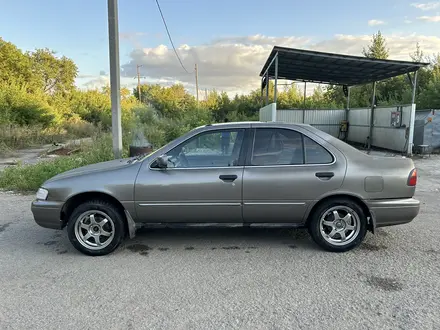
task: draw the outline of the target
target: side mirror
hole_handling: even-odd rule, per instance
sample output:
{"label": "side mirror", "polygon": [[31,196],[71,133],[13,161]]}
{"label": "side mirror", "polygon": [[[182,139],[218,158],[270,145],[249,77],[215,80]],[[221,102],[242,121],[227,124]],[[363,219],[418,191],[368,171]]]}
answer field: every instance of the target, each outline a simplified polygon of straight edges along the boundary
{"label": "side mirror", "polygon": [[165,155],[160,155],[156,160],[156,166],[159,168],[164,169],[168,167],[168,157]]}

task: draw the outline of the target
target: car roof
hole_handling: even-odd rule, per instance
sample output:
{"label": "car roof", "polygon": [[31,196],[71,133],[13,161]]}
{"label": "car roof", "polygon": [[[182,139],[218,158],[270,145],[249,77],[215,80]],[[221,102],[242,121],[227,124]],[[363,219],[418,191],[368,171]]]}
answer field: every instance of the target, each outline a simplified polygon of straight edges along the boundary
{"label": "car roof", "polygon": [[288,126],[295,127],[301,126],[304,127],[308,127],[311,125],[307,124],[294,123],[278,122],[274,122],[270,121],[266,122],[260,121],[244,121],[240,122],[236,122],[218,123],[208,124],[200,127],[216,127],[220,128],[235,127],[233,128],[240,127],[269,127],[267,126],[274,127],[284,127]]}

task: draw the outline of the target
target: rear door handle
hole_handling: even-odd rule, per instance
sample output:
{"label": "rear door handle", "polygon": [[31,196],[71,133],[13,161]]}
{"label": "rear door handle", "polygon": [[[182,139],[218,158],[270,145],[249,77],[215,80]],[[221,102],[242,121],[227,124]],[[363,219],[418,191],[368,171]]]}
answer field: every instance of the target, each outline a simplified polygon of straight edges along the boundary
{"label": "rear door handle", "polygon": [[220,175],[219,177],[222,181],[227,182],[232,182],[236,180],[237,179],[237,175]]}
{"label": "rear door handle", "polygon": [[331,179],[334,175],[334,173],[332,172],[319,172],[315,173],[315,176],[321,179]]}

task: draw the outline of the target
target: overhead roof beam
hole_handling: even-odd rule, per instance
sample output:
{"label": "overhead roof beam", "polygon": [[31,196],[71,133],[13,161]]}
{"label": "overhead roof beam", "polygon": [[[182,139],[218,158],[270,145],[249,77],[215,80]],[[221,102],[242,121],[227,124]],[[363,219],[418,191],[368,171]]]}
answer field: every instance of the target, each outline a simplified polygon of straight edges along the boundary
{"label": "overhead roof beam", "polygon": [[357,56],[352,56],[319,52],[289,48],[275,46],[262,69],[260,75],[264,76],[267,72],[271,78],[275,76],[275,69],[273,65],[276,56],[278,59],[278,75],[279,79],[324,83],[329,83],[339,85],[359,85],[382,80],[396,76],[416,71],[422,67],[428,65],[428,63],[418,63],[412,62],[374,59]]}

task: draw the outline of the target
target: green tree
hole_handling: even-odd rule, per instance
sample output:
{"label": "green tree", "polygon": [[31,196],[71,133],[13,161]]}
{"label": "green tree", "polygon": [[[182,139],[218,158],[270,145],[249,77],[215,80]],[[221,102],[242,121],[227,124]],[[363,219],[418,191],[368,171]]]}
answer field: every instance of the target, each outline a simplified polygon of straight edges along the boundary
{"label": "green tree", "polygon": [[422,89],[420,89],[420,94],[418,100],[418,109],[440,109],[440,54],[438,54],[429,60],[432,62],[428,70],[429,70],[430,77],[428,82],[426,86]]}
{"label": "green tree", "polygon": [[38,91],[38,86],[36,86],[36,78],[33,72],[31,59],[13,44],[5,41],[0,36],[0,83],[16,83],[23,87],[30,92]]}
{"label": "green tree", "polygon": [[368,45],[366,49],[365,47],[362,52],[365,57],[377,59],[387,59],[389,56],[389,50],[386,45],[386,41],[384,37],[382,35],[380,31],[378,31],[378,33],[373,35],[370,45]]}
{"label": "green tree", "polygon": [[[196,107],[196,102],[195,97],[187,93],[183,85],[179,84],[176,84],[169,87],[163,87],[157,84],[154,85],[146,84],[141,85],[142,102],[152,106],[164,116],[179,116],[186,110]],[[139,99],[137,89],[133,89],[133,94]]]}
{"label": "green tree", "polygon": [[417,42],[415,51],[411,54],[409,54],[409,55],[413,62],[423,62],[425,56],[420,46],[419,42]]}
{"label": "green tree", "polygon": [[54,52],[46,48],[47,49],[38,49],[33,52],[28,53],[33,67],[33,71],[40,81],[41,87],[44,93],[54,94],[58,92],[64,93],[66,92],[70,92],[75,88],[74,84],[78,71],[76,64],[70,59],[64,56],[60,58],[56,57]]}

